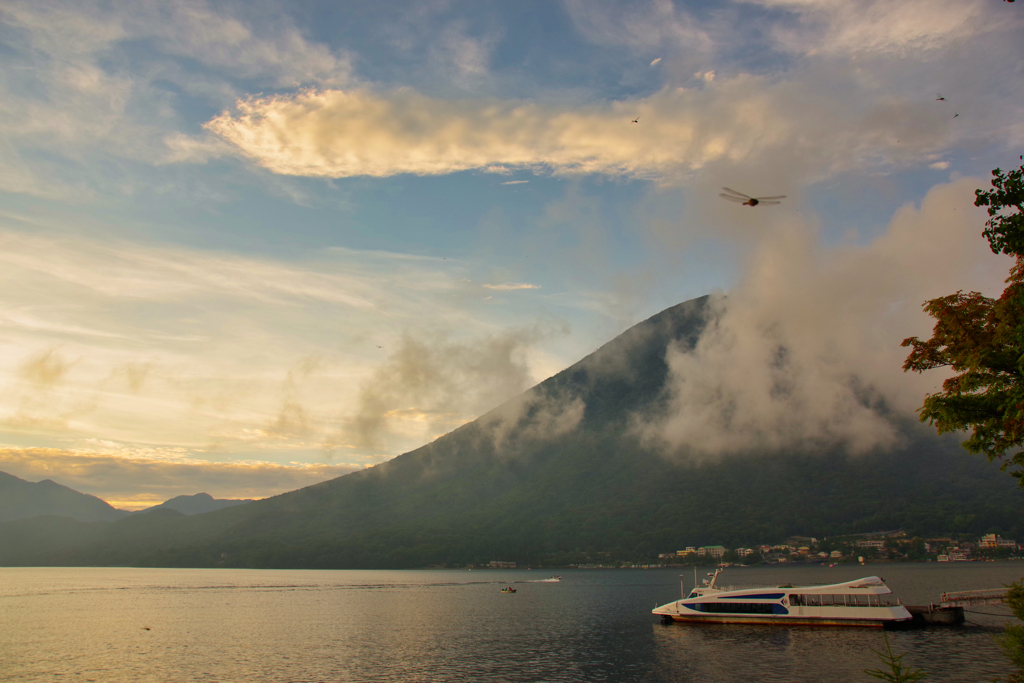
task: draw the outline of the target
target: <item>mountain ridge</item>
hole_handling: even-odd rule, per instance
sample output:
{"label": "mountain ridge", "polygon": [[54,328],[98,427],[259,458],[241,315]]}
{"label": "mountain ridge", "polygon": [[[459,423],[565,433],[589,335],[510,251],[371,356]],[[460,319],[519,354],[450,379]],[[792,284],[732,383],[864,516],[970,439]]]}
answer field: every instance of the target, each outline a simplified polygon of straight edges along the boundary
{"label": "mountain ridge", "polygon": [[33,483],[0,471],[0,522],[10,521],[42,515],[52,515],[68,517],[84,522],[103,521],[112,521],[128,516],[128,512],[116,509],[97,497],[79,492],[48,479]]}
{"label": "mountain ridge", "polygon": [[688,545],[747,545],[799,535],[816,536],[901,527],[923,532],[952,531],[1017,533],[1021,526],[1024,493],[993,464],[965,453],[951,438],[938,438],[916,423],[900,424],[907,443],[894,451],[874,451],[853,458],[841,448],[736,454],[700,464],[669,456],[643,443],[630,427],[635,415],[665,409],[666,351],[672,344],[693,348],[710,314],[707,296],[662,311],[606,343],[585,358],[485,414],[430,443],[378,466],[267,499],[191,517],[141,515],[102,526],[85,527],[72,541],[22,552],[1,542],[17,532],[17,523],[0,524],[0,563],[92,564],[127,563],[143,566],[211,566],[310,568],[373,568],[482,564],[497,558],[545,565],[613,558],[644,561]]}
{"label": "mountain ridge", "polygon": [[204,492],[191,495],[183,495],[177,496],[157,505],[137,511],[133,514],[149,513],[156,510],[170,509],[186,515],[204,514],[226,508],[253,502],[253,499],[217,499]]}

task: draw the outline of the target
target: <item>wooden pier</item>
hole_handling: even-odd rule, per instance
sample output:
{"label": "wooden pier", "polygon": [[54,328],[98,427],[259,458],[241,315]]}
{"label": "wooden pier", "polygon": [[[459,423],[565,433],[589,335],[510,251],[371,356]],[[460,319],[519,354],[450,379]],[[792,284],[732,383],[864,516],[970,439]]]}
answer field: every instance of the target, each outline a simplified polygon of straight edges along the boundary
{"label": "wooden pier", "polygon": [[994,605],[1003,603],[1008,589],[1005,588],[970,591],[947,592],[942,594],[940,605],[943,607],[961,607],[979,605]]}
{"label": "wooden pier", "polygon": [[942,593],[940,603],[924,606],[905,606],[914,619],[907,625],[911,628],[919,628],[931,626],[951,626],[965,623],[965,607],[1003,604],[1008,589],[1004,588],[981,590],[948,592]]}

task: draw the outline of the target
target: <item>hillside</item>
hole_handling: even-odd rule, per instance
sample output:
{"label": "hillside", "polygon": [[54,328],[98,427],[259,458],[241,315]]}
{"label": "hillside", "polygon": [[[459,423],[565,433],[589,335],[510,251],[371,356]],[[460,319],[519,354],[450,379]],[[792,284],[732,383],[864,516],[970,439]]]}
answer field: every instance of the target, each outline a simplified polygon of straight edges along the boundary
{"label": "hillside", "polygon": [[199,494],[178,496],[158,505],[138,511],[138,513],[147,513],[157,510],[166,509],[175,511],[185,515],[202,514],[222,509],[252,502],[252,499],[216,499],[206,493],[197,493]]}
{"label": "hillside", "polygon": [[39,482],[29,482],[0,471],[0,522],[45,515],[51,515],[71,518],[82,522],[113,521],[128,516],[128,512],[116,509],[97,497],[78,492],[47,479]]}
{"label": "hillside", "polygon": [[963,452],[954,439],[939,439],[917,424],[905,425],[906,446],[898,450],[851,457],[839,450],[737,454],[700,465],[667,457],[643,445],[628,427],[634,414],[662,409],[666,375],[665,350],[672,340],[692,346],[704,325],[706,297],[675,306],[626,331],[585,359],[485,415],[427,445],[374,468],[269,499],[193,517],[174,515],[138,515],[106,525],[91,525],[48,545],[29,548],[15,540],[26,535],[17,521],[0,525],[0,564],[133,564],[153,566],[327,567],[411,567],[441,564],[485,563],[495,559],[551,564],[614,558],[642,560],[689,545],[721,543],[731,547],[781,539],[794,534],[820,536],[902,527],[913,533],[955,532],[1021,534],[1024,493],[994,465]]}

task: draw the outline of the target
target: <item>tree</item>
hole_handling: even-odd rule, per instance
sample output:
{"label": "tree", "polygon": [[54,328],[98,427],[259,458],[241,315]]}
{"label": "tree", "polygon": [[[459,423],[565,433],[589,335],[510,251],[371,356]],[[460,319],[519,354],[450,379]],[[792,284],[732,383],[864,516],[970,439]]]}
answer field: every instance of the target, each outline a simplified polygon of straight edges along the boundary
{"label": "tree", "polygon": [[902,660],[906,653],[899,655],[894,654],[888,642],[887,635],[883,632],[883,636],[886,652],[873,651],[885,667],[874,670],[864,670],[867,674],[875,678],[893,683],[914,683],[926,679],[926,672],[921,669],[912,669],[903,665]]}
{"label": "tree", "polygon": [[971,430],[971,436],[962,444],[969,452],[985,454],[990,460],[1003,459],[1002,469],[1016,478],[1024,489],[1024,432],[1024,171],[1023,167],[1005,174],[998,168],[993,171],[992,191],[976,190],[975,206],[988,206],[989,221],[983,235],[989,240],[991,251],[1013,256],[1017,259],[1006,280],[1007,287],[997,300],[975,292],[957,293],[925,302],[924,309],[936,322],[931,339],[922,341],[915,337],[906,338],[901,345],[913,347],[902,369],[919,372],[940,367],[950,367],[957,373],[943,383],[941,392],[927,395],[919,412],[921,420],[934,425],[939,433]]}
{"label": "tree", "polygon": [[[1006,654],[1019,670],[1006,680],[1010,683],[1024,683],[1024,626],[1018,625],[1011,625],[1006,627],[1004,634],[999,638],[1000,644]],[[1011,609],[1015,617],[1020,620],[1024,620],[1024,579],[1007,585],[1008,591],[1004,601]]]}

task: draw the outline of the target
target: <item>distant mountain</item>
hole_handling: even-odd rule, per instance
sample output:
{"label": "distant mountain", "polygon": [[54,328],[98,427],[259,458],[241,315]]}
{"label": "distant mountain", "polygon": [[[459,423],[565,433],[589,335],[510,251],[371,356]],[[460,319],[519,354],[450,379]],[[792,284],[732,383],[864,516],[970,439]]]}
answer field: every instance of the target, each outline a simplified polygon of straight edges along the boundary
{"label": "distant mountain", "polygon": [[782,540],[792,535],[823,536],[903,527],[911,534],[996,532],[1019,539],[1024,529],[1024,492],[994,464],[965,453],[952,438],[939,438],[915,424],[905,425],[905,447],[851,457],[840,449],[735,454],[702,464],[670,459],[643,443],[630,428],[634,415],[665,410],[666,350],[672,342],[686,347],[695,344],[707,320],[706,297],[675,306],[638,324],[576,364],[494,410],[427,445],[375,467],[275,497],[200,515],[140,514],[108,524],[80,525],[73,534],[51,520],[0,523],[0,564],[366,568],[464,564],[508,560],[537,565],[610,560],[648,560],[689,545],[723,544],[729,547]]}
{"label": "distant mountain", "polygon": [[36,483],[29,482],[9,474],[0,472],[0,522],[45,515],[68,517],[82,522],[113,521],[128,516],[128,512],[116,509],[95,496],[81,493],[47,479]]}
{"label": "distant mountain", "polygon": [[201,514],[248,503],[254,502],[250,499],[215,499],[207,493],[200,493],[190,496],[186,495],[178,496],[158,505],[137,512],[146,513],[160,509],[170,509],[186,515]]}

